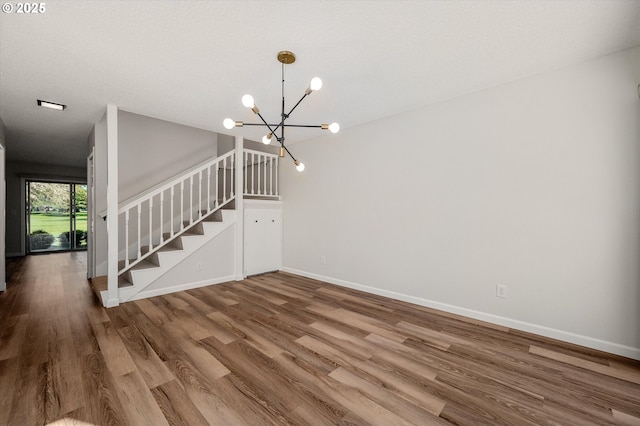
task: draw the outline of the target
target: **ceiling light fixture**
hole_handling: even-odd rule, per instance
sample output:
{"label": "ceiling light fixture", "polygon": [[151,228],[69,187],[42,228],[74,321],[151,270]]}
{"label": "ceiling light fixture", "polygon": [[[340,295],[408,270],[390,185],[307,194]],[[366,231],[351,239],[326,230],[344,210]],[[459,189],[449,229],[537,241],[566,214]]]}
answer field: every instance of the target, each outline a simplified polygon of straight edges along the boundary
{"label": "ceiling light fixture", "polygon": [[44,107],[57,110],[62,111],[68,107],[65,105],[47,101],[45,101],[38,99],[37,102],[38,106]]}
{"label": "ceiling light fixture", "polygon": [[[263,123],[246,123],[227,118],[223,122],[225,129],[231,129],[235,127],[252,126],[266,126],[270,132],[261,139],[264,144],[269,144],[275,139],[280,145],[279,157],[284,157],[286,152],[293,160],[297,170],[301,172],[305,168],[304,164],[294,157],[285,145],[285,138],[284,133],[285,127],[295,127],[318,128],[335,133],[339,131],[340,127],[338,123],[314,125],[307,125],[285,124],[285,122],[304,98],[322,87],[322,82],[320,78],[314,76],[304,94],[288,113],[285,113],[284,82],[285,82],[284,75],[285,65],[294,63],[296,58],[293,52],[287,51],[280,51],[277,56],[278,61],[282,63],[282,98],[281,121],[277,124],[270,124],[264,119],[255,103],[254,99],[251,95],[247,94],[242,97],[242,104],[246,107],[251,109],[260,119]],[[280,130],[280,136],[276,135],[278,130]]]}

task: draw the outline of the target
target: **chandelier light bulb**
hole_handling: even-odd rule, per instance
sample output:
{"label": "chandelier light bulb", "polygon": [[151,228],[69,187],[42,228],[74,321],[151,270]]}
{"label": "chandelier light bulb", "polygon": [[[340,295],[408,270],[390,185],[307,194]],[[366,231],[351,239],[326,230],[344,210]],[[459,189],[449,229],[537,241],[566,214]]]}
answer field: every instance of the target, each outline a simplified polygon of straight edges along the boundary
{"label": "chandelier light bulb", "polygon": [[319,90],[322,86],[322,81],[319,77],[315,77],[311,80],[310,85],[310,89],[313,91]]}
{"label": "chandelier light bulb", "polygon": [[268,135],[263,136],[262,141],[263,144],[268,145],[271,143],[272,137],[272,133],[266,134]]}
{"label": "chandelier light bulb", "polygon": [[334,122],[329,125],[329,130],[334,134],[339,132],[340,128],[340,127],[338,123]]}
{"label": "chandelier light bulb", "polygon": [[235,127],[236,125],[234,120],[230,118],[226,118],[223,122],[223,126],[227,129],[231,129]]}
{"label": "chandelier light bulb", "polygon": [[302,172],[305,168],[305,167],[304,163],[303,163],[298,160],[295,161],[296,169],[300,172]]}
{"label": "chandelier light bulb", "polygon": [[255,105],[254,99],[251,95],[247,94],[245,94],[242,98],[242,103],[245,107],[249,108],[253,108]]}

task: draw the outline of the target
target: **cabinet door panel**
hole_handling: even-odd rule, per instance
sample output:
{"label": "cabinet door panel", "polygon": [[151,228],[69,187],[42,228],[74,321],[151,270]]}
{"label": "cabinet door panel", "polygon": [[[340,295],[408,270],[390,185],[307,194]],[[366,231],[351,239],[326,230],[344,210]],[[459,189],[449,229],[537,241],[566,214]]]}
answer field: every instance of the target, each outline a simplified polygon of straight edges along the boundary
{"label": "cabinet door panel", "polygon": [[244,233],[244,260],[245,274],[250,275],[264,272],[262,252],[265,238],[263,218],[262,212],[255,210],[248,210],[245,212]]}
{"label": "cabinet door panel", "polygon": [[282,247],[282,234],[281,211],[277,210],[266,210],[264,217],[265,240],[264,266],[266,271],[272,271],[281,269]]}
{"label": "cabinet door panel", "polygon": [[278,270],[282,267],[282,215],[281,210],[253,209],[245,209],[244,226],[244,267],[246,275],[251,275]]}

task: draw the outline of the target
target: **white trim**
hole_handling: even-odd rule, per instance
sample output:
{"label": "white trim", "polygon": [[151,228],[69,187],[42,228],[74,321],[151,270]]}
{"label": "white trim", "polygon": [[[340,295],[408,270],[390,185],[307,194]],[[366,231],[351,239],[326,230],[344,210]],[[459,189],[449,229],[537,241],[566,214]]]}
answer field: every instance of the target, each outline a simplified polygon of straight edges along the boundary
{"label": "white trim", "polygon": [[164,287],[160,289],[144,291],[138,293],[126,301],[138,300],[177,292],[223,283],[233,281],[236,279],[234,274],[229,276],[222,277],[211,280],[206,280],[197,282],[182,284],[171,287]]}
{"label": "white trim", "polygon": [[640,349],[570,332],[500,316],[421,298],[338,279],[295,269],[283,267],[282,271],[318,280],[337,285],[387,297],[451,313],[539,335],[555,339],[630,358],[640,360]]}
{"label": "white trim", "polygon": [[95,275],[95,265],[96,261],[95,256],[95,221],[96,217],[95,208],[95,166],[94,162],[95,156],[95,146],[91,146],[91,151],[87,158],[87,207],[88,211],[87,220],[87,278],[92,279]]}
{"label": "white trim", "polygon": [[25,256],[26,254],[27,235],[26,222],[26,207],[27,209],[26,201],[26,183],[28,178],[24,177],[20,177],[20,231],[21,235],[20,240],[20,254],[17,256]]}

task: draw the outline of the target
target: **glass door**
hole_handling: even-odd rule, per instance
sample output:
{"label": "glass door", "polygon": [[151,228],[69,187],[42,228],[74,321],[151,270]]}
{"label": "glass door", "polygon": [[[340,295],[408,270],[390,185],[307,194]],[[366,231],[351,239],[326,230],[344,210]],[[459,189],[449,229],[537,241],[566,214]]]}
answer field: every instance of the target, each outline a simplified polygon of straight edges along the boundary
{"label": "glass door", "polygon": [[71,183],[62,183],[31,181],[27,181],[26,185],[27,199],[27,248],[29,253],[49,252],[54,251],[86,249],[87,241],[87,224],[86,185]]}
{"label": "glass door", "polygon": [[71,240],[71,248],[75,250],[87,250],[87,184],[71,184],[72,201],[71,208],[73,213],[71,219],[71,228],[73,236]]}

